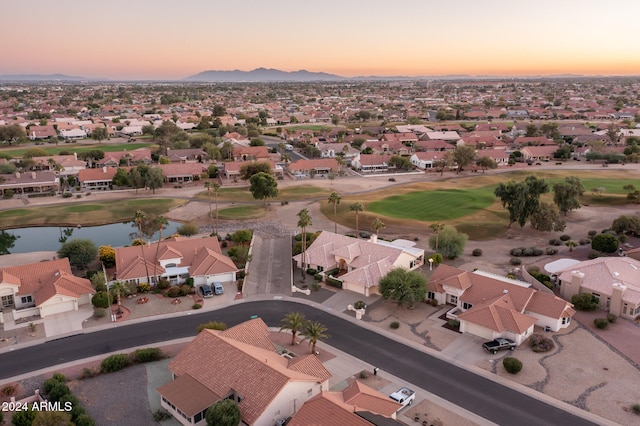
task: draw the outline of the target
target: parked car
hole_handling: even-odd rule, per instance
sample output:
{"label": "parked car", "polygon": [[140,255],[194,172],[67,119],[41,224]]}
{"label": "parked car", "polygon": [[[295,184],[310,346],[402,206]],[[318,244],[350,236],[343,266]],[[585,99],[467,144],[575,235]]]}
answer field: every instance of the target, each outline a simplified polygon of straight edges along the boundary
{"label": "parked car", "polygon": [[216,295],[220,295],[224,293],[224,288],[221,282],[214,282],[212,285],[214,294]]}
{"label": "parked car", "polygon": [[501,350],[505,350],[508,349],[512,351],[516,349],[516,343],[510,339],[502,338],[498,338],[489,342],[486,342],[482,344],[483,349],[494,354]]}
{"label": "parked car", "polygon": [[404,387],[389,395],[390,398],[395,401],[402,405],[402,407],[406,407],[407,405],[411,405],[415,399],[416,395],[415,392],[408,388]]}
{"label": "parked car", "polygon": [[199,293],[205,298],[213,297],[214,293],[210,285],[205,284],[198,287]]}

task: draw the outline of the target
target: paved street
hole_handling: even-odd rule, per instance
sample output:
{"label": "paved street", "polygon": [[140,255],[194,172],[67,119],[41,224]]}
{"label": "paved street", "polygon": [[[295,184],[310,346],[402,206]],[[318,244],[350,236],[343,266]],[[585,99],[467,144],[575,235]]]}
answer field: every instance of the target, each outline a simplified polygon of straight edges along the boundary
{"label": "paved street", "polygon": [[584,419],[538,400],[412,347],[403,344],[342,318],[307,305],[281,300],[269,300],[236,304],[220,310],[117,327],[49,342],[44,345],[25,348],[0,355],[0,379],[50,366],[133,347],[195,335],[196,325],[211,320],[225,321],[230,327],[255,315],[262,317],[269,326],[276,326],[285,313],[293,310],[303,312],[309,319],[321,321],[332,331],[332,336],[326,343],[445,399],[498,424],[575,425],[592,424]]}

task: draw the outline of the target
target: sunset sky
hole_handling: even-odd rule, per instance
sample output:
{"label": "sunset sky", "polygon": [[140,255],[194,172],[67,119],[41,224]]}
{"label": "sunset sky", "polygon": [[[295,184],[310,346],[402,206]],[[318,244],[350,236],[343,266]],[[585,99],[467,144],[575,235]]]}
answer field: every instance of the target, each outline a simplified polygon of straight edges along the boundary
{"label": "sunset sky", "polygon": [[640,0],[524,0],[458,0],[454,2],[426,0],[365,1],[355,0],[189,0],[177,1],[155,0],[22,0],[3,2],[1,9],[0,44],[0,74],[61,74],[116,79],[180,79],[207,70],[249,70],[262,67],[293,71],[303,69],[346,76],[379,75],[427,76],[455,74],[486,75],[538,75],[570,73],[592,75],[640,75],[640,48],[637,18],[640,14]]}

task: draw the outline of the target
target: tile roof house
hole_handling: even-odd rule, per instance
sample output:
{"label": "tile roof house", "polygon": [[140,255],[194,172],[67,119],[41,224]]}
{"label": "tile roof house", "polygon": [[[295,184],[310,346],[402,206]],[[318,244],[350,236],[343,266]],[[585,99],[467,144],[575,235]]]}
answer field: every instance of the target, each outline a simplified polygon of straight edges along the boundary
{"label": "tile roof house", "polygon": [[467,272],[441,263],[434,272],[427,285],[427,299],[434,299],[440,304],[448,304],[454,306],[447,313],[447,318],[456,319],[460,322],[460,331],[476,335],[491,340],[500,337],[510,338],[519,344],[532,334],[534,325],[548,328],[553,331],[557,331],[568,326],[575,311],[570,303],[549,293],[544,293],[531,288],[529,284],[481,271]]}
{"label": "tile roof house", "polygon": [[339,166],[338,161],[334,158],[321,158],[319,159],[301,159],[287,164],[287,169],[293,176],[313,176],[311,175],[324,176],[333,173],[337,173]]}
{"label": "tile roof house", "polygon": [[527,146],[521,149],[522,156],[525,161],[548,161],[552,159],[554,154],[558,149],[558,145],[547,145],[543,146]]}
{"label": "tile roof house", "polygon": [[[326,231],[322,231],[313,243],[306,250],[304,256],[306,267],[315,269],[319,272],[328,271],[337,269],[337,279],[342,282],[342,288],[368,296],[378,294],[378,283],[388,272],[397,267],[403,267],[410,270],[416,269],[424,263],[424,250],[415,247],[413,242],[405,240],[397,240],[393,242],[380,241],[374,234],[370,240],[358,239]],[[293,257],[298,267],[302,267],[302,253]]]}
{"label": "tile roof house", "polygon": [[566,299],[570,299],[574,294],[585,293],[591,293],[598,301],[599,308],[618,316],[633,319],[640,314],[640,261],[630,257],[635,254],[629,251],[626,257],[602,257],[581,262],[557,273],[558,282],[561,296]]}
{"label": "tile roof house", "polygon": [[352,381],[344,390],[333,392],[323,392],[306,402],[287,424],[291,426],[340,426],[344,425],[357,426],[369,426],[377,424],[368,420],[372,414],[376,414],[384,418],[385,425],[403,425],[403,423],[394,421],[397,412],[402,406],[376,390],[356,381]]}
{"label": "tile roof house", "polygon": [[412,165],[419,169],[423,170],[430,169],[434,168],[434,163],[443,159],[446,153],[442,151],[428,151],[426,152],[416,152],[410,157],[410,161]]}
{"label": "tile roof house", "polygon": [[217,237],[194,238],[173,237],[156,243],[151,243],[144,246],[133,246],[116,248],[116,270],[114,280],[138,284],[142,282],[148,282],[147,273],[152,283],[156,283],[159,278],[166,278],[173,284],[183,284],[189,276],[194,279],[194,285],[209,284],[216,282],[224,282],[235,281],[238,269],[230,258],[223,255]]}
{"label": "tile roof house", "polygon": [[68,258],[9,267],[0,269],[0,295],[2,308],[13,307],[13,320],[34,315],[38,315],[42,318],[53,314],[77,310],[78,306],[90,303],[92,294],[95,292],[89,280],[74,276],[72,273]]}
{"label": "tile roof house", "polygon": [[66,176],[69,175],[76,175],[81,170],[86,169],[86,162],[77,158],[77,154],[74,154],[67,155],[57,155],[37,157],[32,157],[32,161],[34,162],[34,168],[39,170],[58,171],[60,175]]}
{"label": "tile roof house", "polygon": [[360,154],[360,156],[352,161],[352,166],[363,173],[387,172],[389,168],[388,162],[392,156],[391,154]]}
{"label": "tile roof house", "polygon": [[199,178],[203,173],[207,172],[207,166],[202,163],[172,163],[170,164],[160,164],[158,165],[162,170],[165,180],[169,183],[186,183],[191,182]]}
{"label": "tile roof house", "polygon": [[167,148],[167,156],[172,163],[193,163],[204,162],[208,160],[208,154],[204,151],[200,149],[171,149]]}
{"label": "tile roof house", "polygon": [[0,192],[3,196],[6,190],[10,190],[17,194],[44,193],[54,193],[58,191],[60,186],[59,179],[55,172],[49,171],[34,171],[25,173],[17,172],[11,175],[2,175],[3,180],[0,181]]}
{"label": "tile roof house", "polygon": [[118,167],[122,165],[134,166],[141,163],[149,165],[152,161],[151,154],[151,150],[148,148],[140,148],[128,151],[127,150],[115,152],[105,152],[104,157],[96,162],[96,166],[101,167]]}
{"label": "tile roof house", "polygon": [[240,410],[242,424],[260,426],[270,426],[293,415],[302,403],[328,390],[330,374],[314,354],[294,356],[280,354],[269,338],[269,329],[261,318],[256,318],[223,331],[204,329],[167,365],[175,380],[156,388],[161,397],[161,405],[166,409],[183,425],[206,425],[205,416],[207,408],[222,399],[233,399]]}

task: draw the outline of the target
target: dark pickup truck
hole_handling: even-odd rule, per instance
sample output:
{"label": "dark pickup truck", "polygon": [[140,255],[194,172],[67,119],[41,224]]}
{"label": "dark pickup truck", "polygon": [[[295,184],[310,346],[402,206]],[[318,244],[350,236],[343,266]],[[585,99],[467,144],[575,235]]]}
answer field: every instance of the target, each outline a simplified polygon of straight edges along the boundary
{"label": "dark pickup truck", "polygon": [[508,349],[512,351],[515,350],[516,344],[515,342],[509,339],[503,338],[498,338],[492,341],[483,343],[483,349],[494,354],[501,350],[505,350]]}

